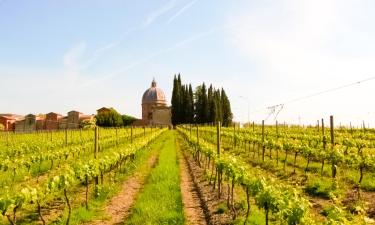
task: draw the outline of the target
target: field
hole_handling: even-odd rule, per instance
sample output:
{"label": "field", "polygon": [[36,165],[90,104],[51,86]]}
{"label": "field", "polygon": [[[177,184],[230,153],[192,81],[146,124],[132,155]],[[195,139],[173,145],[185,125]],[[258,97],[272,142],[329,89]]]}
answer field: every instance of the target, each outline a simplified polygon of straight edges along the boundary
{"label": "field", "polygon": [[321,127],[304,127],[282,125],[272,126],[256,125],[245,128],[231,127],[183,125],[171,131],[166,128],[133,128],[74,130],[22,134],[2,133],[0,141],[0,224],[281,224],[373,224],[375,216],[375,159],[374,155],[375,131],[370,129],[365,130],[341,128],[323,131]]}

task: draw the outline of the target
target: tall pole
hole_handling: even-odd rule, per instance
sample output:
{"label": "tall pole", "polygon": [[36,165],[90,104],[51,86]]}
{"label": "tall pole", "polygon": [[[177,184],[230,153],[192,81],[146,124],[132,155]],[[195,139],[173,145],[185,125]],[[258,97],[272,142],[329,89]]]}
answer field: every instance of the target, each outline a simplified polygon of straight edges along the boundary
{"label": "tall pole", "polygon": [[[98,151],[98,143],[99,135],[98,126],[95,127],[95,132],[94,136],[95,134],[94,149],[94,158],[96,162]],[[97,175],[94,180],[95,180],[95,185],[98,185],[99,183],[99,179]]]}
{"label": "tall pole", "polygon": [[94,159],[97,159],[98,147],[98,128],[96,125],[95,130],[94,138],[95,136],[94,143]]}
{"label": "tall pole", "polygon": [[133,144],[133,126],[131,126],[131,144]]}
{"label": "tall pole", "polygon": [[220,138],[221,140],[221,125],[220,120],[217,124],[217,152],[219,160],[220,158],[220,154],[221,142]]}
{"label": "tall pole", "polygon": [[199,145],[199,128],[197,123],[196,128],[196,132],[197,142]]}
{"label": "tall pole", "polygon": [[262,120],[262,161],[264,162],[265,149],[264,138],[264,120]]}
{"label": "tall pole", "polygon": [[334,120],[332,114],[330,117],[330,128],[331,142],[333,148],[335,142],[334,141]]}

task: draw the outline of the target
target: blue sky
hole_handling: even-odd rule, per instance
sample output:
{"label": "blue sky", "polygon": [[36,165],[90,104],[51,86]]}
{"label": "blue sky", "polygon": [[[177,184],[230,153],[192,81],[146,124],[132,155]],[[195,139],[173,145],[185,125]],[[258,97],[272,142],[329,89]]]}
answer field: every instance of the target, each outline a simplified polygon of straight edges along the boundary
{"label": "blue sky", "polygon": [[[272,1],[180,0],[129,1],[112,0],[104,1],[42,0],[38,1],[0,0],[0,77],[3,82],[0,98],[0,112],[12,112],[20,114],[58,112],[64,114],[74,108],[85,113],[93,113],[102,106],[111,106],[124,113],[140,117],[141,113],[140,103],[143,92],[149,87],[153,76],[170,100],[173,75],[180,72],[184,81],[198,85],[204,81],[225,88],[231,100],[236,120],[246,121],[249,107],[250,120],[259,121],[268,117],[269,111],[266,107],[331,88],[375,76],[375,1],[324,0],[309,1],[289,0]],[[375,80],[358,85],[302,101],[286,104],[278,116],[278,120],[296,123],[310,123],[333,114],[339,122],[346,123],[350,121],[358,124],[363,120],[375,126],[375,105],[368,102],[375,96]],[[272,115],[266,122],[274,123]]]}

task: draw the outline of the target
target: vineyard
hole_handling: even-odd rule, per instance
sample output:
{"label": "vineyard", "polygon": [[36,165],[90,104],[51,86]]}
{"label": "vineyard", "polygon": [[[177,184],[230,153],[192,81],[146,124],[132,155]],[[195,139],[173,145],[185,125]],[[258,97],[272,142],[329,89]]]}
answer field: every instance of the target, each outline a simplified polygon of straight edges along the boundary
{"label": "vineyard", "polygon": [[375,203],[373,199],[375,187],[374,178],[375,159],[373,152],[375,138],[373,130],[333,129],[327,132],[318,127],[304,128],[300,127],[274,126],[266,126],[262,125],[241,129],[235,128],[195,127],[184,126],[179,129],[184,136],[196,161],[209,174],[209,181],[217,191],[219,196],[226,190],[227,205],[234,219],[239,215],[234,198],[234,189],[237,185],[241,190],[237,201],[241,202],[241,195],[246,201],[246,212],[241,215],[248,219],[251,212],[252,205],[257,206],[264,221],[259,224],[268,224],[272,221],[280,221],[287,224],[358,224],[373,223]]}
{"label": "vineyard", "polygon": [[373,224],[375,216],[375,157],[373,152],[375,147],[375,131],[370,129],[359,129],[312,127],[304,127],[281,125],[267,126],[263,124],[243,128],[235,127],[183,125],[177,127],[175,131],[169,131],[165,128],[98,128],[86,130],[72,130],[32,133],[2,133],[0,140],[0,224],[189,224]]}
{"label": "vineyard", "polygon": [[[71,216],[73,196],[75,200],[80,199],[85,208],[89,209],[89,201],[92,195],[98,196],[106,193],[105,187],[117,182],[119,178],[119,173],[123,173],[124,167],[128,167],[138,152],[143,150],[166,129],[138,128],[124,128],[122,129],[106,129],[86,130],[24,134],[3,134],[0,145],[0,183],[1,187],[0,194],[0,208],[2,216],[1,224],[6,224],[6,220],[11,224],[29,224],[39,220],[43,224],[61,220],[68,225]],[[90,189],[95,193],[89,193]]]}

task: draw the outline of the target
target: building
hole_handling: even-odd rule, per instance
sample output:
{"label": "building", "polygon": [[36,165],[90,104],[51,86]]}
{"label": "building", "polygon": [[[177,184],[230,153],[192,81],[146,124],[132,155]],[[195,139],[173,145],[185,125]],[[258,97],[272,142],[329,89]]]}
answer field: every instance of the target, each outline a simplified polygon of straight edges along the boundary
{"label": "building", "polygon": [[53,112],[49,112],[51,113],[46,114],[44,128],[46,130],[58,130],[59,128],[59,122],[63,116],[59,114]]}
{"label": "building", "polygon": [[15,125],[16,121],[21,120],[25,117],[19,115],[13,114],[0,114],[0,125],[1,123],[4,127],[4,130],[7,131],[14,131],[15,129]]}
{"label": "building", "polygon": [[71,129],[77,129],[81,128],[82,123],[88,121],[90,122],[94,120],[94,115],[85,115],[75,110],[68,112],[67,116],[63,117],[62,115],[52,112],[45,115],[41,114],[37,116],[32,114],[28,114],[23,118],[18,117],[18,119],[10,120],[5,120],[3,114],[0,114],[0,122],[8,124],[14,121],[10,130],[7,126],[6,130],[18,132],[30,132],[40,130],[48,130]]}
{"label": "building", "polygon": [[[37,118],[36,116],[32,114],[29,114],[25,116],[23,120],[16,121],[15,124],[15,131],[18,132],[29,132],[37,130]],[[40,122],[39,123],[38,125],[40,126]],[[40,119],[38,120],[40,121]]]}
{"label": "building", "polygon": [[171,108],[167,104],[166,98],[164,92],[159,88],[157,86],[155,79],[151,82],[151,87],[144,92],[142,99],[142,123],[145,125],[166,125],[171,126]]}
{"label": "building", "polygon": [[94,119],[94,115],[85,115],[82,113],[74,110],[69,112],[67,116],[60,119],[59,122],[59,129],[76,129],[80,128],[81,123],[87,121],[91,121]]}

